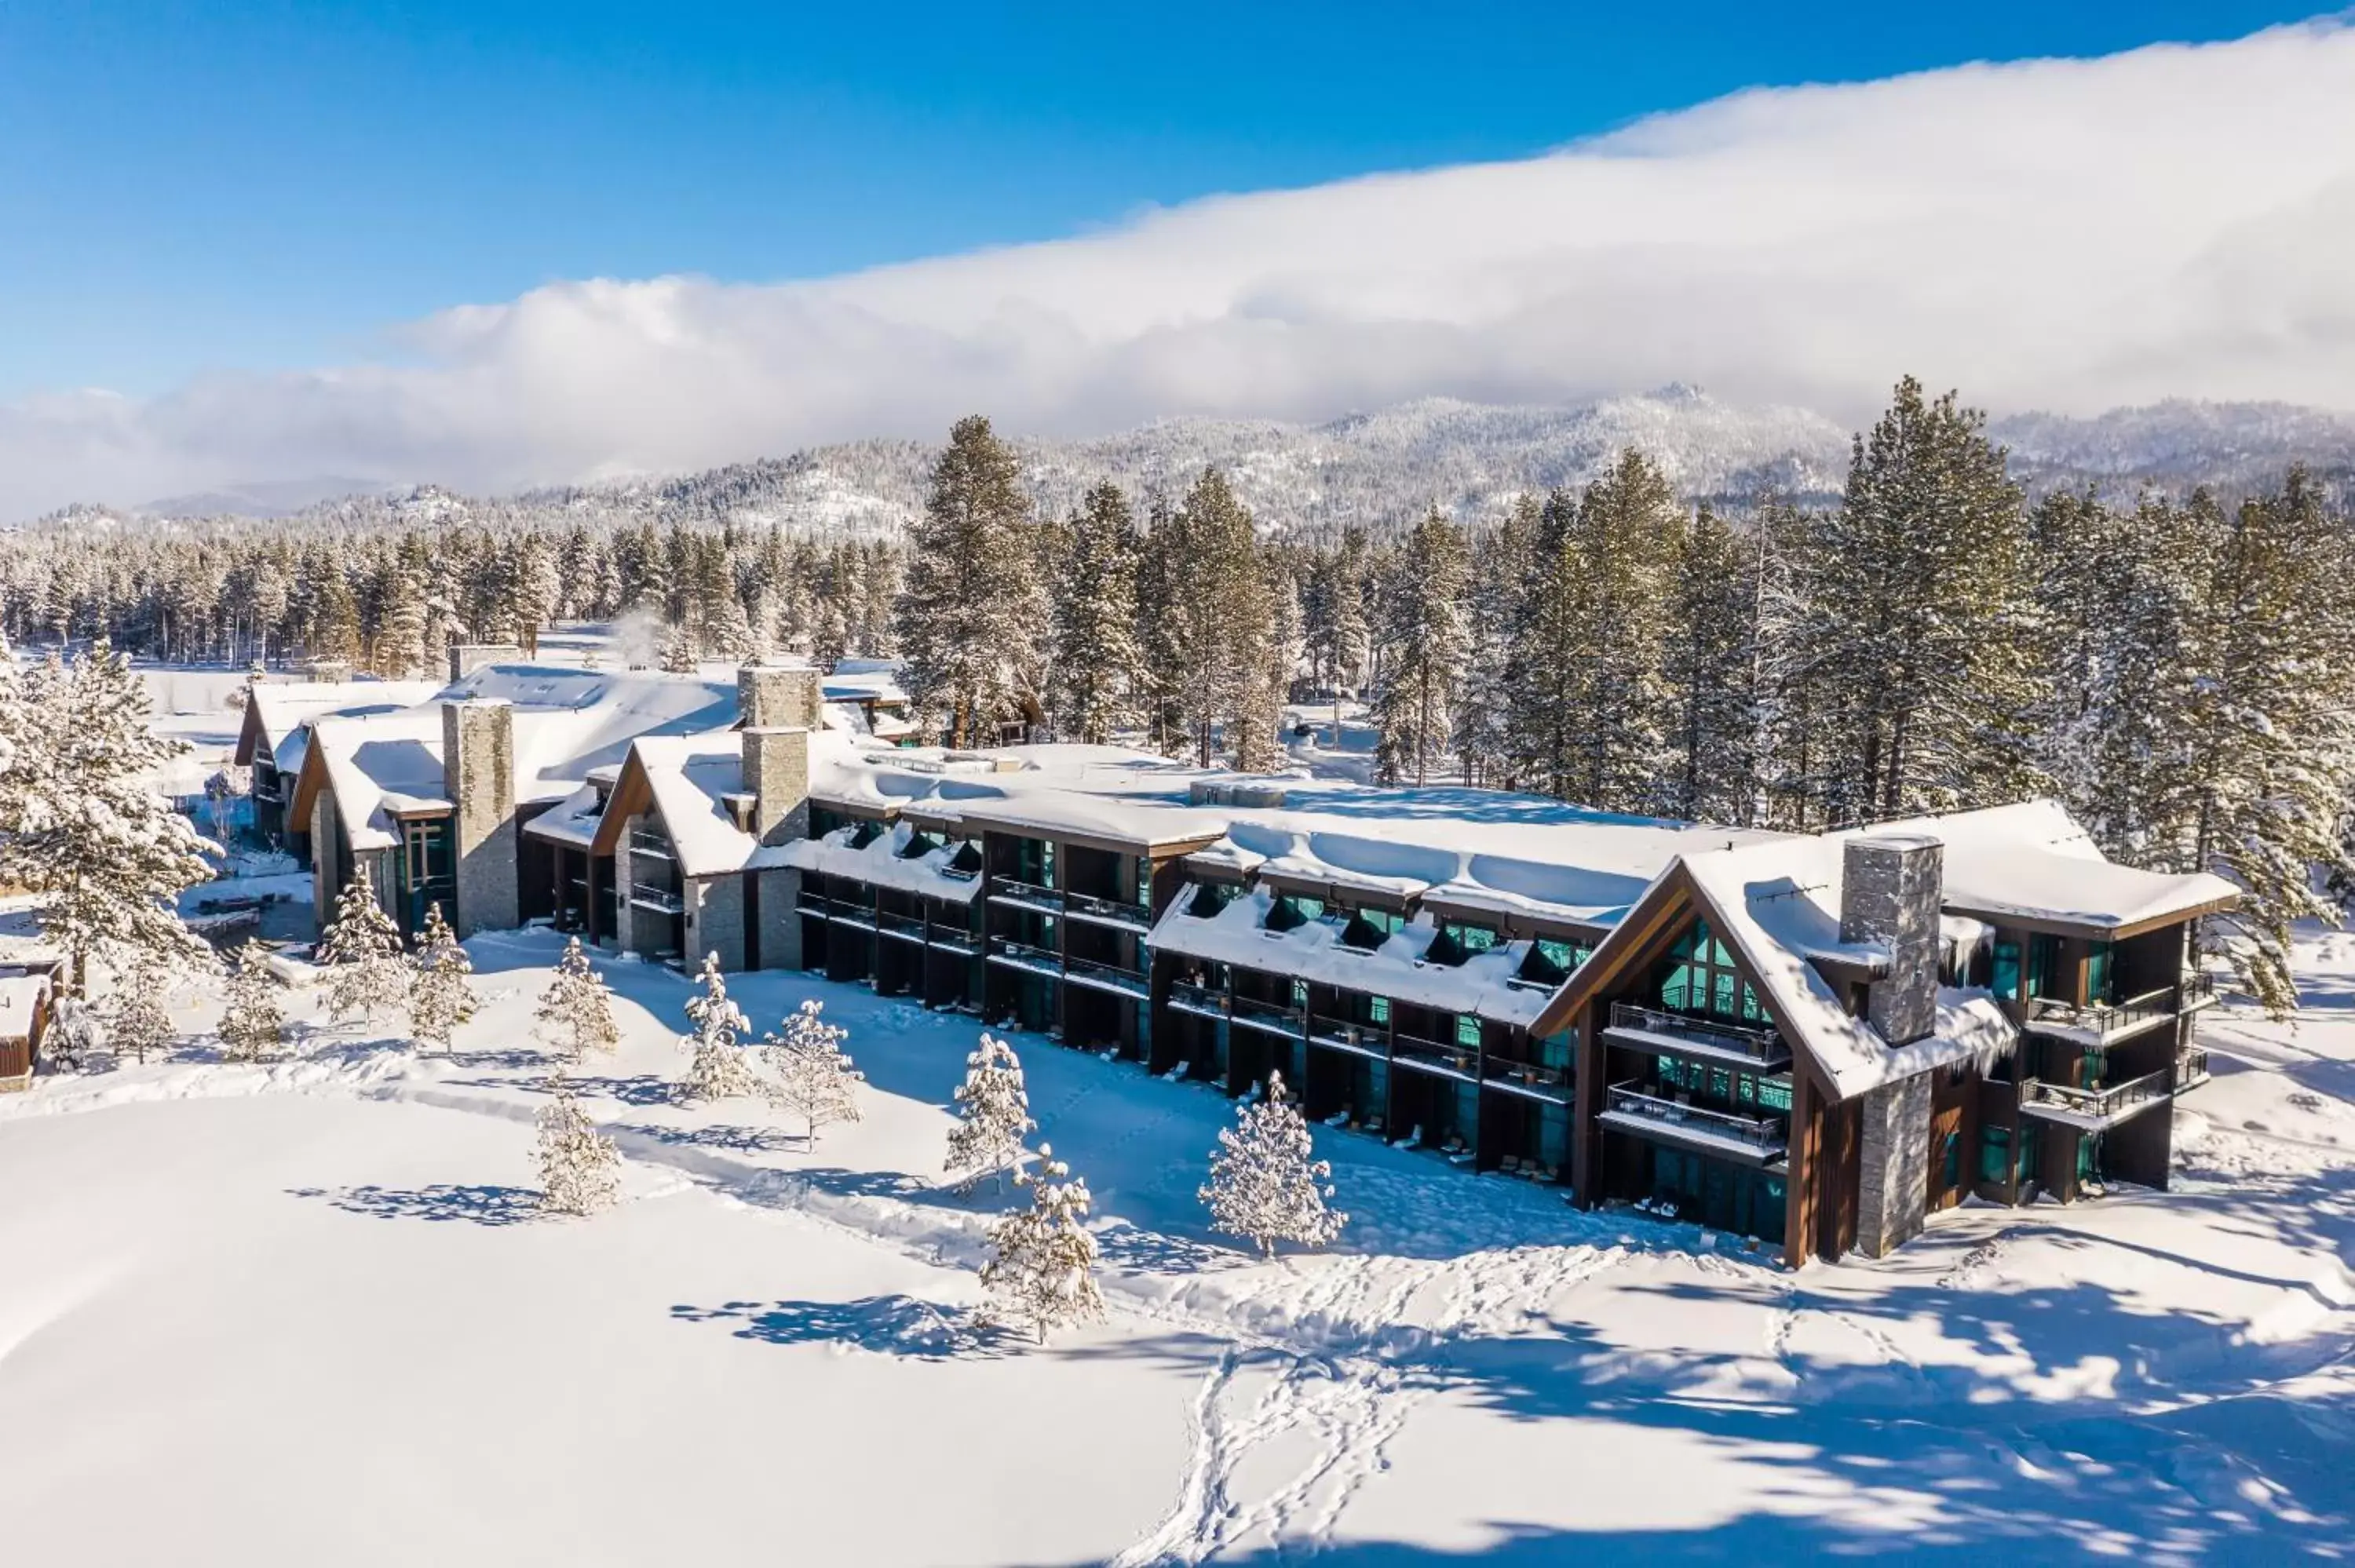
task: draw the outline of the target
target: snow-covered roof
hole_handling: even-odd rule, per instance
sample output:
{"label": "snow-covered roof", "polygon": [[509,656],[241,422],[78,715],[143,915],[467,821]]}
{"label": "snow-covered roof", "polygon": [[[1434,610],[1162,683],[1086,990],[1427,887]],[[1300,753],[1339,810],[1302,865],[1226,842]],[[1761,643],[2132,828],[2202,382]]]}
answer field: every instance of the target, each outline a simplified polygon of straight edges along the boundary
{"label": "snow-covered roof", "polygon": [[[395,842],[391,818],[402,811],[445,806],[442,704],[455,701],[500,700],[512,704],[514,795],[517,803],[567,800],[595,772],[620,764],[638,738],[727,732],[737,718],[737,687],[725,681],[644,671],[584,670],[523,663],[485,665],[400,711],[312,720],[313,740],[345,831],[356,849],[382,849]],[[540,835],[555,836],[556,823]]]}
{"label": "snow-covered roof", "polygon": [[2108,932],[2189,916],[2232,902],[2238,891],[2230,882],[2211,874],[2166,874],[2111,863],[2057,800],[2040,799],[2008,806],[1881,824],[1868,830],[1876,838],[1907,831],[1934,837],[1945,844],[1945,904],[1958,913],[2080,925]]}
{"label": "snow-covered roof", "polygon": [[266,743],[278,768],[288,773],[298,771],[306,744],[305,722],[327,715],[360,715],[395,712],[429,699],[440,687],[433,682],[358,680],[329,683],[259,682],[250,688],[248,705],[252,726]]}
{"label": "snow-covered roof", "polygon": [[50,981],[44,976],[0,976],[0,1038],[28,1039],[40,1003],[50,991]]}
{"label": "snow-covered roof", "polygon": [[801,840],[761,851],[758,863],[782,865],[853,879],[874,885],[960,904],[969,904],[979,892],[981,879],[976,875],[955,875],[948,868],[959,847],[955,842],[940,842],[916,856],[907,855],[917,831],[911,823],[896,822],[855,848],[856,828],[842,828],[817,839]]}
{"label": "snow-covered roof", "polygon": [[909,697],[900,679],[904,661],[894,659],[846,658],[837,662],[831,671],[823,677],[823,693],[827,701],[870,703],[899,705],[908,704]]}
{"label": "snow-covered roof", "polygon": [[1417,916],[1371,952],[1341,948],[1345,922],[1328,916],[1277,932],[1264,928],[1274,895],[1264,889],[1251,889],[1205,918],[1190,913],[1201,888],[1186,887],[1157,921],[1148,940],[1154,951],[1273,972],[1450,1012],[1469,1014],[1528,1027],[1552,996],[1551,988],[1511,984],[1528,954],[1528,941],[1508,942],[1471,955],[1457,966],[1427,962],[1425,955],[1440,932],[1429,916]]}

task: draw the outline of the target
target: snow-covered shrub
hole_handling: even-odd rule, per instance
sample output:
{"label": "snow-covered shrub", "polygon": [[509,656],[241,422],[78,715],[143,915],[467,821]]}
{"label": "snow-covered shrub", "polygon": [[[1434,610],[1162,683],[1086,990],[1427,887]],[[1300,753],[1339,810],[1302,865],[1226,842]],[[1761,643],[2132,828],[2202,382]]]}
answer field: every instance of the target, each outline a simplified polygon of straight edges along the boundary
{"label": "snow-covered shrub", "polygon": [[680,1098],[708,1100],[756,1094],[762,1086],[748,1066],[738,1041],[749,1023],[741,1009],[729,998],[715,954],[708,955],[700,977],[704,991],[687,1001],[686,1010],[694,1027],[680,1042],[691,1057],[686,1074],[677,1088]]}
{"label": "snow-covered shrub", "polygon": [[989,1317],[1028,1320],[1040,1344],[1050,1329],[1103,1318],[1103,1299],[1093,1274],[1097,1253],[1094,1239],[1083,1224],[1092,1202],[1083,1180],[1070,1177],[1068,1167],[1052,1158],[1050,1147],[1042,1143],[1035,1168],[1016,1174],[1016,1184],[1031,1188],[1031,1206],[1009,1213],[992,1225],[987,1236],[988,1255],[980,1272],[981,1283],[990,1298]]}
{"label": "snow-covered shrub", "polygon": [[250,940],[236,952],[218,1032],[226,1060],[254,1060],[276,1054],[286,1038],[286,1021],[280,1000],[280,982],[269,966],[269,954],[258,942]]}
{"label": "snow-covered shrub", "polygon": [[431,905],[413,959],[414,973],[410,999],[411,1032],[421,1046],[437,1046],[447,1052],[456,1026],[473,1018],[478,1001],[467,978],[472,972],[471,958],[456,939],[437,902]]}
{"label": "snow-covered shrub", "polygon": [[1251,1240],[1265,1256],[1273,1256],[1277,1241],[1289,1241],[1313,1249],[1329,1244],[1347,1223],[1347,1215],[1326,1206],[1332,1194],[1329,1163],[1314,1159],[1309,1127],[1287,1097],[1279,1073],[1270,1073],[1263,1100],[1237,1107],[1237,1127],[1220,1130],[1220,1149],[1212,1154],[1209,1180],[1198,1194],[1210,1212],[1212,1230]]}
{"label": "snow-covered shrub", "polygon": [[338,896],[332,917],[316,948],[316,961],[330,971],[327,999],[330,1014],[339,1021],[355,1014],[372,1025],[378,1012],[404,1008],[410,1001],[413,973],[403,956],[398,926],[377,902],[367,862],[357,863],[353,878]]}
{"label": "snow-covered shrub", "polygon": [[69,995],[57,997],[41,1044],[42,1054],[53,1070],[80,1072],[89,1065],[91,1057],[104,1050],[109,1039],[108,1026],[93,1003],[83,999]]}
{"label": "snow-covered shrub", "polygon": [[613,1204],[620,1197],[620,1155],[613,1140],[601,1134],[581,1106],[561,1069],[549,1079],[550,1103],[538,1113],[537,1154],[541,1189],[540,1206],[545,1213],[588,1216]]}
{"label": "snow-covered shrub", "polygon": [[966,1077],[954,1092],[958,1122],[949,1132],[945,1172],[967,1172],[956,1191],[969,1195],[986,1175],[1001,1187],[1006,1175],[1019,1169],[1026,1151],[1025,1139],[1038,1126],[1029,1115],[1023,1073],[1015,1053],[1006,1042],[985,1032],[978,1049],[969,1055]]}
{"label": "snow-covered shrub", "polygon": [[610,991],[590,961],[577,935],[570,938],[549,985],[538,1000],[536,1019],[540,1037],[576,1062],[591,1053],[609,1054],[616,1049],[620,1034],[612,1012]]}
{"label": "snow-covered shrub", "polygon": [[806,1141],[814,1145],[819,1127],[831,1123],[858,1121],[861,1115],[856,1089],[864,1079],[839,1047],[848,1030],[822,1022],[822,1003],[811,999],[785,1019],[782,1034],[772,1034],[764,1040],[764,1051],[773,1075],[771,1096],[779,1106],[803,1117]]}
{"label": "snow-covered shrub", "polygon": [[174,1033],[168,1009],[176,974],[164,960],[144,959],[120,979],[112,1001],[112,1030],[117,1054],[130,1054],[144,1065],[151,1053],[160,1052],[169,1044]]}

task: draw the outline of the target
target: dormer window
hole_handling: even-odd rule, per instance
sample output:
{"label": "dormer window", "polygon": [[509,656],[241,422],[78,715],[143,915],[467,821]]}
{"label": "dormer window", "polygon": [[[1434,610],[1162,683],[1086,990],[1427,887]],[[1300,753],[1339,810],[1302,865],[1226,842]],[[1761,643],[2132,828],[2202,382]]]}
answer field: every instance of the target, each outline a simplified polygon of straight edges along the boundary
{"label": "dormer window", "polygon": [[1287,893],[1277,895],[1270,908],[1263,928],[1272,932],[1288,932],[1323,916],[1325,906],[1321,899]]}
{"label": "dormer window", "polygon": [[898,853],[900,858],[909,860],[920,859],[940,848],[942,842],[928,832],[918,831],[911,833],[907,842]]}
{"label": "dormer window", "polygon": [[1402,922],[1400,916],[1384,912],[1352,911],[1337,940],[1340,947],[1370,953],[1381,947]]}

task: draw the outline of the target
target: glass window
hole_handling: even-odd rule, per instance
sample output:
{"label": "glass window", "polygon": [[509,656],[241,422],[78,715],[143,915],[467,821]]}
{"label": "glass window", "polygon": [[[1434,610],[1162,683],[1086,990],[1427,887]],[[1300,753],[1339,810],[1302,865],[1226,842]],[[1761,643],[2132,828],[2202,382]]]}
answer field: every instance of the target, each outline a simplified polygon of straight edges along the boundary
{"label": "glass window", "polygon": [[1307,982],[1304,980],[1296,978],[1291,980],[1290,991],[1292,1004],[1297,1007],[1306,1006],[1308,991]]}
{"label": "glass window", "polygon": [[1761,1109],[1789,1115],[1793,1103],[1792,1086],[1787,1080],[1756,1080],[1756,1102]]}
{"label": "glass window", "polygon": [[1950,1191],[1960,1185],[1962,1178],[1962,1138],[1959,1129],[1947,1133],[1943,1145],[1943,1159],[1942,1189]]}
{"label": "glass window", "polygon": [[1391,1001],[1385,997],[1369,998],[1368,1010],[1369,1020],[1371,1023],[1387,1025],[1391,1020]]}
{"label": "glass window", "polygon": [[1481,1023],[1479,1019],[1473,1015],[1458,1015],[1455,1020],[1455,1033],[1456,1043],[1466,1049],[1478,1049],[1481,1043]]}
{"label": "glass window", "polygon": [[1990,988],[1998,997],[2006,1000],[2015,1000],[2019,997],[2021,970],[2021,947],[2016,939],[1999,939],[1994,944],[1990,977]]}
{"label": "glass window", "polygon": [[1982,1128],[1981,1143],[1980,1180],[1998,1184],[2008,1184],[2011,1175],[2009,1128],[2001,1126],[1988,1125]]}
{"label": "glass window", "polygon": [[2090,1002],[2115,1002],[2113,961],[2114,947],[2110,942],[2095,942],[2091,945],[2088,955],[2087,978],[2087,992]]}
{"label": "glass window", "polygon": [[1232,901],[1239,891],[1229,885],[1212,882],[1195,884],[1195,890],[1188,906],[1188,915],[1206,918],[1214,916]]}
{"label": "glass window", "polygon": [[2060,938],[2046,934],[2031,935],[2029,954],[2029,984],[2030,996],[2042,998],[2057,997],[2062,984],[2060,956]]}

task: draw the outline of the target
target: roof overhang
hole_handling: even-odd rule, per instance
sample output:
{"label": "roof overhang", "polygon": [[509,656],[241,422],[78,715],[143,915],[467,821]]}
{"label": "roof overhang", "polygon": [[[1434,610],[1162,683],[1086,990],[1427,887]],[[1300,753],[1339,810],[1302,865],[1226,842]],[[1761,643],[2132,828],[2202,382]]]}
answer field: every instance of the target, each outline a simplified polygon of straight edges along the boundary
{"label": "roof overhang", "polygon": [[1953,900],[1943,902],[1943,913],[1978,919],[1989,925],[2036,933],[2107,941],[2121,940],[2158,929],[2237,908],[2242,899],[2237,892],[2210,899],[2198,901],[2124,922],[2094,916],[2075,917],[1973,905]]}

